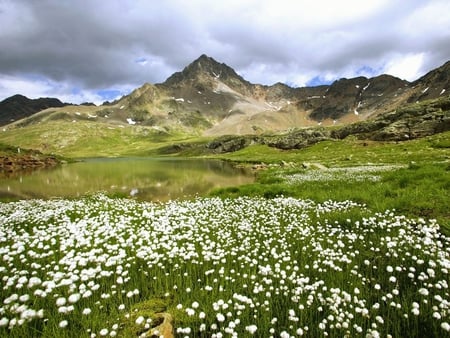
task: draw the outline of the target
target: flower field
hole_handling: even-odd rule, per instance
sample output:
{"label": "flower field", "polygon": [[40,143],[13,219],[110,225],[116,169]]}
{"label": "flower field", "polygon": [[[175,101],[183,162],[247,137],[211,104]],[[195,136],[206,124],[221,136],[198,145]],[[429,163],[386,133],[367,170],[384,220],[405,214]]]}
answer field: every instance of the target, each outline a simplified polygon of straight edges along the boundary
{"label": "flower field", "polygon": [[149,203],[123,199],[112,199],[100,194],[76,200],[32,200],[0,204],[0,337],[150,337],[150,329],[156,325],[159,311],[172,315],[176,337],[299,337],[450,337],[450,240],[440,233],[438,224],[434,220],[410,219],[390,210],[383,213],[373,213],[364,206],[350,201],[316,203],[312,201],[282,197],[271,199],[243,197],[230,199],[208,198],[160,203]]}

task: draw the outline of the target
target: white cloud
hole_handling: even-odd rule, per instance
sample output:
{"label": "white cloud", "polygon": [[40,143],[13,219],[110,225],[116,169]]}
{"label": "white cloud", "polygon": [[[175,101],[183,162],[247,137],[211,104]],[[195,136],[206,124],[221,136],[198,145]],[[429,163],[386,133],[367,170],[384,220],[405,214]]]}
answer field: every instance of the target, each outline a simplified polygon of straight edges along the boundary
{"label": "white cloud", "polygon": [[[63,102],[80,104],[78,103],[91,102],[98,105],[102,103],[106,100],[98,91],[86,89],[81,90],[71,87],[69,83],[49,81],[42,78],[22,77],[0,75],[0,98],[5,98],[17,94],[21,94],[33,99],[44,97],[57,97]],[[111,101],[119,98],[124,94],[130,93],[136,87],[133,85],[128,84],[114,87],[114,92],[120,93],[111,98],[107,98]]]}
{"label": "white cloud", "polygon": [[425,57],[425,53],[417,53],[419,54],[398,55],[392,58],[387,64],[383,72],[409,81],[413,81],[424,75],[422,70],[423,62]]}
{"label": "white cloud", "polygon": [[47,93],[53,93],[55,89],[49,82],[42,79],[33,79],[17,76],[0,75],[0,97],[8,97],[16,94],[20,94],[25,93],[30,98],[36,98],[43,97],[47,96]]}

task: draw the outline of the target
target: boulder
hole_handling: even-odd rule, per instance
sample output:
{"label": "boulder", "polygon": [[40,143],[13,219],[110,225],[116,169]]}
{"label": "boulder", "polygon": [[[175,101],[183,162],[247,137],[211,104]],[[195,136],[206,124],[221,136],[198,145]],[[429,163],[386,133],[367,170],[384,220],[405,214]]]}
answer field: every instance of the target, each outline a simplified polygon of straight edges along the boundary
{"label": "boulder", "polygon": [[322,128],[308,128],[294,131],[287,134],[272,136],[264,138],[263,143],[271,147],[285,150],[294,149],[300,149],[331,138],[329,130]]}
{"label": "boulder", "polygon": [[211,150],[215,153],[221,153],[234,152],[244,148],[251,144],[252,140],[250,138],[235,136],[223,136],[212,141],[205,146]]}

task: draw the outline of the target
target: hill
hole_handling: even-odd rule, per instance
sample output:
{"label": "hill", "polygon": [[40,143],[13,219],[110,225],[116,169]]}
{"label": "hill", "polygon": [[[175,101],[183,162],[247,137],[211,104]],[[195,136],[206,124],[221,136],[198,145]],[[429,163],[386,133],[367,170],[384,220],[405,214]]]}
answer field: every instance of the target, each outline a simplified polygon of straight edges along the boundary
{"label": "hill", "polygon": [[48,108],[53,107],[62,107],[68,105],[55,98],[48,98],[30,99],[22,95],[18,94],[5,99],[0,102],[0,125],[5,125],[13,122],[27,117],[35,113]]}

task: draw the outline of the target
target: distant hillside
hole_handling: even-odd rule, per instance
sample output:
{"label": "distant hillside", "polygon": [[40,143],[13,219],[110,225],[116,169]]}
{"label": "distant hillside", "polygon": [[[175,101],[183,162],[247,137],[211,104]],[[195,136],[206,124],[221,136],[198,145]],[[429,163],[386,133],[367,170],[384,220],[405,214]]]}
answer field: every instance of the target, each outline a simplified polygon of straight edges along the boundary
{"label": "distant hillside", "polygon": [[[257,134],[285,131],[291,129],[318,126],[343,126],[351,123],[375,119],[378,115],[393,112],[407,104],[423,102],[432,99],[449,97],[450,91],[450,61],[412,83],[389,75],[382,75],[371,78],[359,77],[348,79],[340,79],[329,85],[311,87],[293,88],[281,83],[269,86],[250,83],[229,66],[206,55],[202,55],[182,70],[171,75],[165,82],[158,84],[146,84],[114,102],[100,106],[80,106],[49,108],[15,123],[10,127],[21,127],[40,122],[59,120],[74,122],[83,120],[106,124],[113,127],[131,125],[147,127],[162,133],[179,133],[208,136]],[[13,116],[2,109],[1,114],[3,121],[20,118],[18,114]],[[20,111],[20,100],[15,99],[15,112]]]}
{"label": "distant hillside", "polygon": [[0,125],[4,125],[27,117],[35,113],[48,108],[53,107],[62,107],[68,105],[55,98],[48,98],[30,99],[22,95],[17,94],[6,99],[0,102]]}

